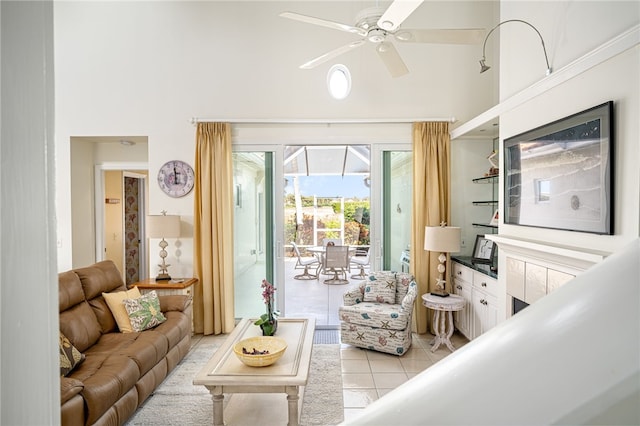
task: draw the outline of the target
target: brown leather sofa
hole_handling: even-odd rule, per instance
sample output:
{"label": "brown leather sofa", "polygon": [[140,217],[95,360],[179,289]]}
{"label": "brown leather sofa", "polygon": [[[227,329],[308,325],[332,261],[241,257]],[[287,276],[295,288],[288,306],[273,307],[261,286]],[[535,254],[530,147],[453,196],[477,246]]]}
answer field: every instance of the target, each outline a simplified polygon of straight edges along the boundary
{"label": "brown leather sofa", "polygon": [[119,271],[112,261],[103,261],[87,267],[59,273],[59,306],[60,330],[86,358],[65,377],[61,375],[61,425],[122,425],[136,410],[189,351],[191,338],[191,298],[183,295],[159,296],[161,310],[166,318],[165,322],[153,328],[141,332],[121,333],[102,294],[127,290]]}

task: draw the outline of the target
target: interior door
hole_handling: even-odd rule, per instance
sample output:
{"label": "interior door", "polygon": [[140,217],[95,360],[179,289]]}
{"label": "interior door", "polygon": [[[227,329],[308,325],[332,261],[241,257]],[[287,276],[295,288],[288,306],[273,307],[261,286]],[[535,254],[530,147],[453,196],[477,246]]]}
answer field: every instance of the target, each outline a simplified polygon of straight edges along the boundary
{"label": "interior door", "polygon": [[128,284],[148,277],[147,251],[145,233],[145,220],[147,209],[147,171],[140,166],[133,164],[131,169],[136,171],[123,170],[122,165],[113,166],[103,164],[95,167],[95,240],[96,244],[95,257],[96,262],[108,259],[113,261],[121,272],[124,280]]}

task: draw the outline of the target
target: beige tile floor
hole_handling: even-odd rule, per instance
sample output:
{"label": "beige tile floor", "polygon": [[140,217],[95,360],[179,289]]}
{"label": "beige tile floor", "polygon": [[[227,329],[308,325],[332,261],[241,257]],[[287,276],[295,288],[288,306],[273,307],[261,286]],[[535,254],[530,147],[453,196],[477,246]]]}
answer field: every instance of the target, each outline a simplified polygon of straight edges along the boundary
{"label": "beige tile floor", "polygon": [[[402,357],[366,350],[343,344],[341,348],[344,412],[345,419],[356,415],[369,404],[450,354],[449,350],[441,345],[433,354],[429,343],[434,337],[430,334],[420,335],[414,334],[412,348]],[[317,329],[335,329],[339,328],[338,308],[342,303],[342,296],[345,291],[358,285],[362,280],[350,278],[350,283],[345,285],[326,285],[323,281],[326,277],[311,281],[296,280],[292,277],[300,271],[294,269],[296,259],[292,258],[285,261],[285,288],[280,290],[285,297],[285,311],[287,317],[315,317]],[[247,315],[255,315],[263,309],[262,301],[257,297],[256,285],[246,289],[236,288],[236,297],[256,299],[256,304],[248,307]],[[260,283],[260,268],[246,270],[245,282]],[[458,349],[469,341],[456,331],[452,338],[453,345]],[[193,345],[212,339],[220,339],[220,343],[226,339],[225,335],[219,336],[194,336]]]}
{"label": "beige tile floor", "polygon": [[[361,349],[347,344],[341,344],[341,356],[343,391],[344,415],[345,419],[355,416],[368,405],[385,394],[446,357],[450,352],[447,348],[442,346],[432,353],[430,343],[433,338],[431,334],[419,335],[414,333],[412,346],[408,352],[402,357]],[[195,335],[192,340],[192,348],[203,342],[217,342],[222,343],[227,335],[209,336]],[[469,342],[465,337],[456,332],[451,339],[457,349]]]}

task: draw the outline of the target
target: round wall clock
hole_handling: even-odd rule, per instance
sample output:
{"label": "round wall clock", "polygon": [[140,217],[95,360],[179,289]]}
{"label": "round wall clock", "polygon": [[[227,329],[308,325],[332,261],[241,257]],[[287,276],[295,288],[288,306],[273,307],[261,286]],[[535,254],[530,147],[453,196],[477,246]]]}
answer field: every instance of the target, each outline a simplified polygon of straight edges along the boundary
{"label": "round wall clock", "polygon": [[192,167],[183,161],[175,160],[166,163],[161,167],[158,173],[158,183],[161,189],[168,195],[175,198],[181,197],[187,195],[192,189],[194,185],[194,172]]}

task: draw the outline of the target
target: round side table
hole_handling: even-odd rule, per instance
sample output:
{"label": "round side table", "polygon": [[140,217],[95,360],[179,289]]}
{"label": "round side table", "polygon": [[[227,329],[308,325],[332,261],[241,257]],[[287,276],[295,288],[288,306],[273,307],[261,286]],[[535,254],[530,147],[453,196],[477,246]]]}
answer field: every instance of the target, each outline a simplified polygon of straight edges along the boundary
{"label": "round side table", "polygon": [[[436,335],[433,341],[433,345],[430,351],[435,352],[440,345],[445,344],[452,353],[455,349],[450,340],[454,331],[453,316],[453,312],[462,310],[465,305],[464,299],[460,296],[451,293],[448,297],[441,297],[432,295],[429,293],[422,295],[423,305],[428,308],[434,310],[434,317],[433,322],[434,330]],[[446,313],[448,313],[449,322],[448,327],[446,331],[445,317]]]}

